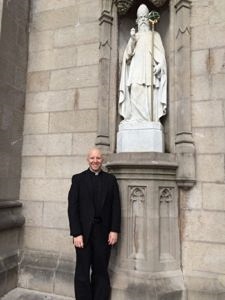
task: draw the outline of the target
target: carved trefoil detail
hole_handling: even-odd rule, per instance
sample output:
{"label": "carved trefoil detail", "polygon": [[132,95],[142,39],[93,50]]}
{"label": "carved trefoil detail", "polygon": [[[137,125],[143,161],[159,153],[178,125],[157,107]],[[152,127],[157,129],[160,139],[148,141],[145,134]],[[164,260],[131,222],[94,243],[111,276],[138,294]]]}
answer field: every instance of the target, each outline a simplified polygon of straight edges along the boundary
{"label": "carved trefoil detail", "polygon": [[170,262],[175,260],[176,232],[175,228],[176,226],[176,208],[174,198],[174,187],[160,187],[159,190],[159,258],[160,262]]}
{"label": "carved trefoil detail", "polygon": [[129,214],[128,223],[129,233],[128,244],[129,242],[128,251],[128,257],[134,259],[139,259],[143,260],[146,256],[145,251],[146,229],[146,187],[142,186],[129,186]]}

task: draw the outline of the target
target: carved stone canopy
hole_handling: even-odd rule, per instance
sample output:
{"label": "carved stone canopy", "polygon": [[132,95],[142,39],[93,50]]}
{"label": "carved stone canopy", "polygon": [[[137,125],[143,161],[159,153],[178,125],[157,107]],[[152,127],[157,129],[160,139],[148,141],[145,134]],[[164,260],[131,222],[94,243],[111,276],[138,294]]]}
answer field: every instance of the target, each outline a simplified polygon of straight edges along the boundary
{"label": "carved stone canopy", "polygon": [[[126,13],[133,4],[136,1],[134,0],[114,0],[115,3],[118,9],[118,13],[121,15],[125,15]],[[149,0],[150,3],[159,8],[159,7],[163,6],[166,2],[168,0]]]}

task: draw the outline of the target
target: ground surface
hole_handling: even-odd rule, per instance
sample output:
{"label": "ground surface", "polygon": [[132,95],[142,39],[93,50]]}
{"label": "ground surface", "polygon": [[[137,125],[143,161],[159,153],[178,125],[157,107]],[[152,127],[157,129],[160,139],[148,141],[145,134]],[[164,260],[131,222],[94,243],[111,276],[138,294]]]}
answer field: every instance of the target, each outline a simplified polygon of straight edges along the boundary
{"label": "ground surface", "polygon": [[34,291],[18,288],[16,288],[4,296],[0,298],[0,300],[73,300],[73,298],[67,297],[57,296],[53,294],[39,293],[41,292]]}

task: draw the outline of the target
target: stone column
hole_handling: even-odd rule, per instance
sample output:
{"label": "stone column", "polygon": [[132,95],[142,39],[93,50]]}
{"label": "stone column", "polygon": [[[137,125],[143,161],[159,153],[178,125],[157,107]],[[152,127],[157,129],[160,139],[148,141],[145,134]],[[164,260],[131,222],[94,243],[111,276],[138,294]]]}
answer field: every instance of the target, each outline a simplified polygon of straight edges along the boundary
{"label": "stone column", "polygon": [[0,72],[0,165],[0,297],[7,292],[17,286],[18,276],[18,260],[20,245],[20,236],[21,228],[25,221],[21,211],[22,204],[18,201],[20,188],[21,170],[22,137],[23,125],[27,61],[27,56],[28,36],[27,25],[29,13],[29,0],[17,1],[18,0],[4,1],[0,0],[0,59],[1,63]]}
{"label": "stone column", "polygon": [[177,179],[178,185],[185,188],[192,187],[195,181],[195,148],[192,136],[191,111],[191,72],[190,65],[191,49],[190,20],[191,0],[177,0],[175,3],[176,16],[175,35],[175,60],[176,80],[175,85],[177,105],[177,130],[175,142],[178,162]]}
{"label": "stone column", "polygon": [[99,60],[99,91],[98,96],[99,94],[98,111],[98,129],[97,134],[96,145],[107,151],[110,147],[109,116],[110,91],[110,70],[111,48],[111,30],[113,19],[111,12],[111,8],[110,1],[103,1],[103,8],[100,19],[99,18],[100,24],[100,40],[99,49],[100,53]]}
{"label": "stone column", "polygon": [[0,37],[1,35],[1,29],[2,19],[3,5],[3,0],[0,0]]}

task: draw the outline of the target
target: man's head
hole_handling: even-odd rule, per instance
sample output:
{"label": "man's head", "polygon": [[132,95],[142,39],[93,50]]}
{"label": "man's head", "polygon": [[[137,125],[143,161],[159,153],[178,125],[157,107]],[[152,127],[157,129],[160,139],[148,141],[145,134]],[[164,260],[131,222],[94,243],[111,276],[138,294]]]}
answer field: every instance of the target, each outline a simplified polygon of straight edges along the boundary
{"label": "man's head", "polygon": [[143,31],[149,30],[150,27],[148,15],[149,15],[149,11],[148,7],[144,4],[141,4],[138,9],[137,12],[137,19],[136,21],[138,25],[138,30]]}
{"label": "man's head", "polygon": [[103,161],[103,156],[101,151],[97,148],[92,148],[88,153],[87,159],[89,166],[90,170],[94,172],[99,172],[101,170]]}

